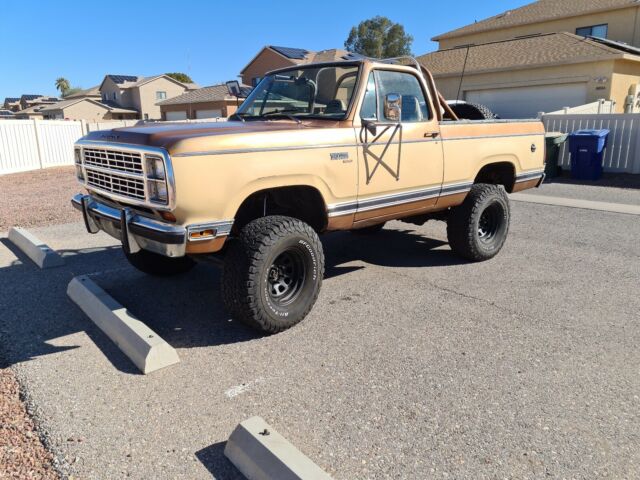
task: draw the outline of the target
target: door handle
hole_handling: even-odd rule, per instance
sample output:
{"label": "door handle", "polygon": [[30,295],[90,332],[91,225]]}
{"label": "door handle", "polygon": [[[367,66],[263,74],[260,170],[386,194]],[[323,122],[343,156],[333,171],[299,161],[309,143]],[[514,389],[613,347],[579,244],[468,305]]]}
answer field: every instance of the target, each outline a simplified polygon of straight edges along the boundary
{"label": "door handle", "polygon": [[428,132],[424,134],[424,138],[432,138],[434,139],[438,137],[440,133],[438,132]]}

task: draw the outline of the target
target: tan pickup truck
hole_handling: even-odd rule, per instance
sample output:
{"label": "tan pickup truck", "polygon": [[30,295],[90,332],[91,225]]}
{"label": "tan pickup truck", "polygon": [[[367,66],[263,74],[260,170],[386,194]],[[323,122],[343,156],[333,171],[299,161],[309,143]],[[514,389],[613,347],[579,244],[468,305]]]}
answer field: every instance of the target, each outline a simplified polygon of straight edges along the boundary
{"label": "tan pickup truck", "polygon": [[467,121],[458,119],[439,94],[429,72],[414,62],[360,60],[294,66],[267,74],[227,123],[163,123],[91,133],[75,144],[77,179],[88,192],[76,195],[71,202],[82,212],[88,232],[104,231],[122,241],[124,253],[133,266],[151,275],[171,275],[186,272],[204,255],[222,260],[221,290],[224,304],[232,317],[271,334],[293,326],[307,315],[317,299],[323,278],[324,256],[318,234],[342,229],[374,235],[387,221],[396,219],[421,224],[430,219],[445,220],[451,250],[471,261],[487,260],[497,254],[506,240],[510,219],[509,193],[539,186],[543,180],[544,130],[541,121]]}

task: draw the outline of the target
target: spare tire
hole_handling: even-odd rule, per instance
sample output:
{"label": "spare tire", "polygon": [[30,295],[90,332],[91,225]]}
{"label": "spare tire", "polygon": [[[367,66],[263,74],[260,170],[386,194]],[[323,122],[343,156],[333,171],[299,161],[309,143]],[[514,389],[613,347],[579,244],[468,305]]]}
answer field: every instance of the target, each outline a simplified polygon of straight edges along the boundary
{"label": "spare tire", "polygon": [[486,106],[481,104],[469,103],[465,102],[455,103],[451,102],[449,105],[459,119],[472,120],[490,120],[500,118],[495,114]]}

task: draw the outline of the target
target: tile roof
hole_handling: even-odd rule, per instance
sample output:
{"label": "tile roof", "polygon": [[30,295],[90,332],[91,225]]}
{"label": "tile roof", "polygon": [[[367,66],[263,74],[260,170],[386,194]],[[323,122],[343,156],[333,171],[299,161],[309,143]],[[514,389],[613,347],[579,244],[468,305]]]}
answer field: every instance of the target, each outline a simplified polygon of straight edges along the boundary
{"label": "tile roof", "polygon": [[[585,62],[608,57],[614,58],[625,53],[619,49],[599,43],[591,39],[564,32],[525,37],[504,41],[475,45],[470,47],[465,70],[467,74],[496,70],[503,70],[536,65],[545,65],[557,63]],[[457,75],[462,72],[466,54],[468,48],[455,48],[446,50],[441,50],[417,57],[417,60],[436,76]]]}
{"label": "tile roof", "polygon": [[13,111],[8,110],[4,109],[0,109],[0,117],[11,117],[15,116]]}
{"label": "tile roof", "polygon": [[188,91],[178,96],[158,102],[156,105],[175,105],[197,103],[231,100],[236,98],[229,95],[226,84],[220,84],[216,85],[205,87],[195,90]]}
{"label": "tile roof", "polygon": [[[53,104],[42,106],[40,111],[45,112],[56,110],[60,110],[81,102],[86,100],[95,103],[100,103],[93,100],[85,98],[76,98],[72,99],[67,99]],[[106,105],[105,108],[109,108]]]}
{"label": "tile roof", "polygon": [[444,33],[432,38],[434,41],[487,31],[546,21],[554,19],[583,15],[594,12],[636,6],[640,6],[636,0],[540,0],[516,9],[507,11],[500,14],[460,28]]}

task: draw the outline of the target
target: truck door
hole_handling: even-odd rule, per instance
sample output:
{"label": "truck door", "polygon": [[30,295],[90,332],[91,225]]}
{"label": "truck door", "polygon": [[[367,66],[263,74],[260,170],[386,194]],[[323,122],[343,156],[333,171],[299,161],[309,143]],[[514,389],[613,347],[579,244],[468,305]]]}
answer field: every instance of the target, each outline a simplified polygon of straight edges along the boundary
{"label": "truck door", "polygon": [[[418,76],[407,71],[377,69],[370,72],[365,93],[359,113],[361,125],[356,127],[359,138],[359,162],[358,205],[354,220],[356,225],[363,225],[381,220],[425,212],[434,207],[442,186],[443,176],[443,152],[438,122],[424,84]],[[394,118],[394,111],[385,111],[385,98],[401,108],[400,118]]]}

